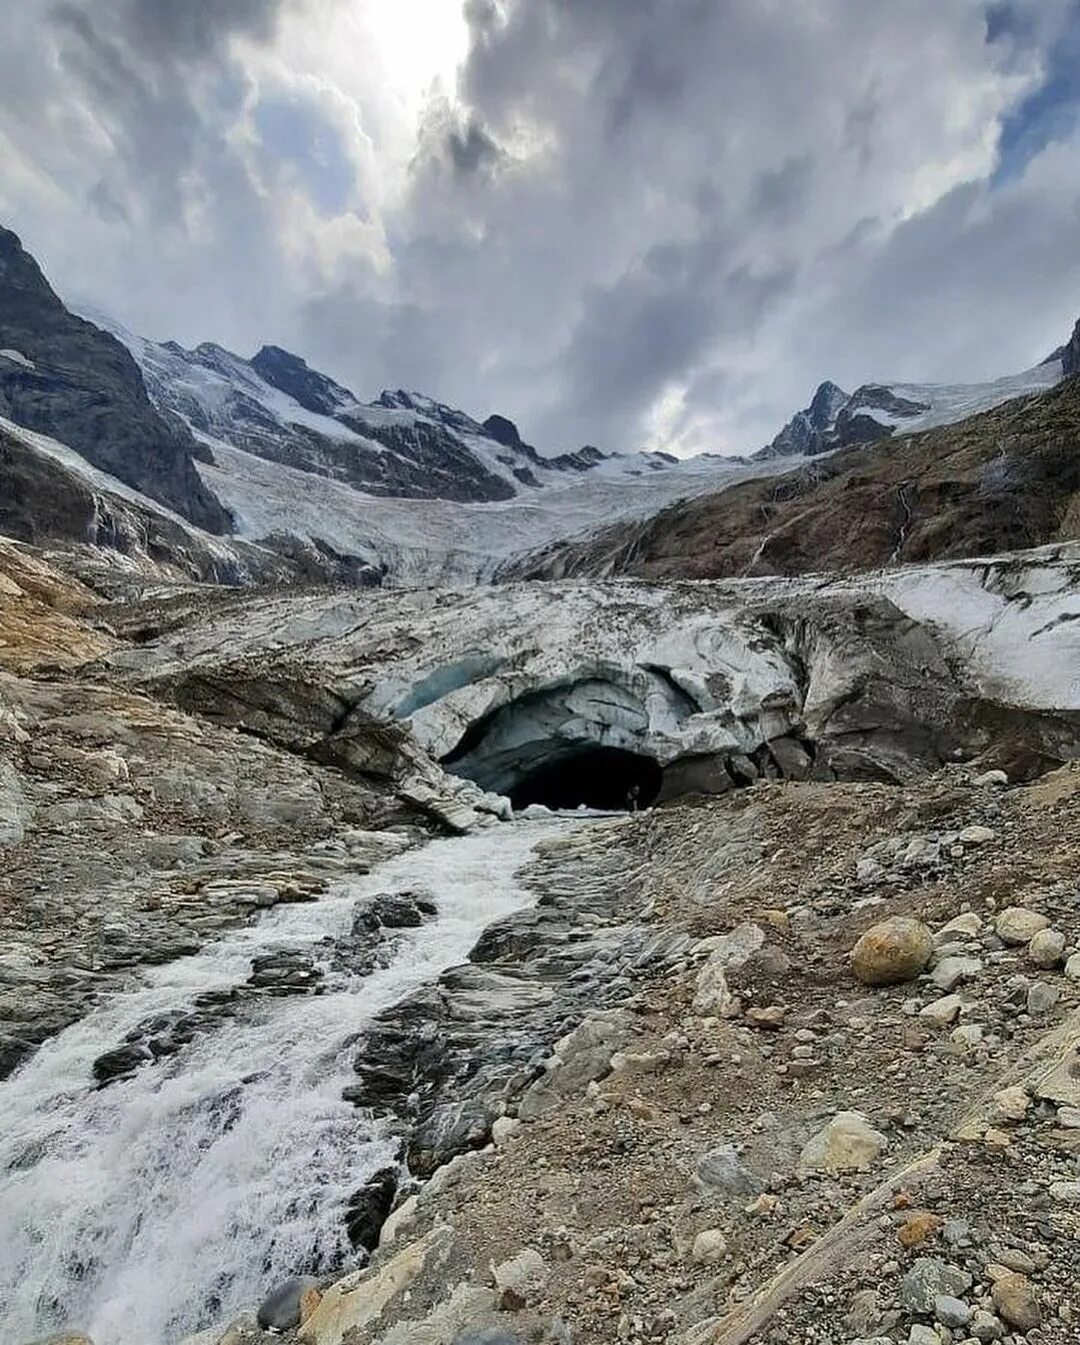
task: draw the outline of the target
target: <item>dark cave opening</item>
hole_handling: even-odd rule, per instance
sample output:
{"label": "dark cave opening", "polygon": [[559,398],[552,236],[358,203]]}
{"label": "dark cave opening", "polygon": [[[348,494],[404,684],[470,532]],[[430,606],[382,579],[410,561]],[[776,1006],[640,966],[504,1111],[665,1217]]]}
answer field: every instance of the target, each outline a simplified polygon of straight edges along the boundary
{"label": "dark cave opening", "polygon": [[571,755],[549,762],[521,778],[508,792],[514,808],[519,809],[538,803],[553,809],[572,809],[582,806],[606,810],[618,810],[651,805],[659,795],[662,781],[662,768],[649,757],[610,747],[585,746]]}

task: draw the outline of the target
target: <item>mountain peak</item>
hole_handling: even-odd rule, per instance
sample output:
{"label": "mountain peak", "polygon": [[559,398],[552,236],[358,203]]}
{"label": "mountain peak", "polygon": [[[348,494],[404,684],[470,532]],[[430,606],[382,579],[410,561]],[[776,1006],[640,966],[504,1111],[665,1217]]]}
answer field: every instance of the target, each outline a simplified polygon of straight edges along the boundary
{"label": "mountain peak", "polygon": [[253,369],[266,383],[289,396],[307,410],[317,414],[333,415],[344,407],[357,402],[354,395],[329,377],[311,368],[304,359],[276,345],[263,345],[250,362]]}

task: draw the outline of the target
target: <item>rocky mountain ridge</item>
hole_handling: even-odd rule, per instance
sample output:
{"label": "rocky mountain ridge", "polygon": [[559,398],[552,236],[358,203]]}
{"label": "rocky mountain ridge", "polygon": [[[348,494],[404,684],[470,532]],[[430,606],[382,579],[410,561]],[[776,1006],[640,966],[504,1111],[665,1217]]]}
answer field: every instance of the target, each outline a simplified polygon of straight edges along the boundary
{"label": "rocky mountain ridge", "polygon": [[94,465],[184,515],[207,532],[224,533],[231,527],[228,515],[199,478],[194,462],[208,456],[180,421],[155,409],[150,403],[139,371],[125,347],[109,334],[69,312],[49,286],[36,263],[12,232],[0,227],[0,414],[31,430],[63,441]]}

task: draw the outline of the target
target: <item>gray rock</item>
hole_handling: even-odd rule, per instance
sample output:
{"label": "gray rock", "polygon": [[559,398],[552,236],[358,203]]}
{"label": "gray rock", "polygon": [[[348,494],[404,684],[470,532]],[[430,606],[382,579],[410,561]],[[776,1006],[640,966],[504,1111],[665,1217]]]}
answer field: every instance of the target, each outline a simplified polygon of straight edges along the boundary
{"label": "gray rock", "polygon": [[1060,990],[1056,987],[1042,981],[1038,981],[1029,988],[1026,1004],[1028,1013],[1035,1017],[1046,1016],[1056,1007],[1060,998]]}
{"label": "gray rock", "polygon": [[943,1293],[936,1298],[934,1306],[934,1313],[936,1320],[953,1329],[957,1329],[966,1326],[971,1317],[971,1309],[968,1304],[957,1298]]}
{"label": "gray rock", "polygon": [[283,1282],[266,1297],[257,1312],[257,1320],[260,1327],[280,1331],[292,1330],[300,1324],[301,1299],[309,1290],[317,1288],[317,1281],[310,1276],[294,1276]]}
{"label": "gray rock", "polygon": [[961,1268],[937,1258],[922,1257],[916,1260],[901,1282],[899,1296],[902,1306],[912,1312],[930,1314],[934,1312],[937,1299],[942,1296],[958,1297],[968,1291],[973,1283],[972,1276]]}
{"label": "gray rock", "polygon": [[696,1167],[696,1178],[699,1185],[710,1194],[729,1196],[756,1195],[764,1191],[766,1183],[741,1162],[734,1145],[724,1144],[707,1152],[699,1158]]}
{"label": "gray rock", "polygon": [[947,956],[938,963],[931,974],[932,981],[943,992],[948,993],[961,983],[979,974],[983,969],[983,963],[977,958],[966,956]]}

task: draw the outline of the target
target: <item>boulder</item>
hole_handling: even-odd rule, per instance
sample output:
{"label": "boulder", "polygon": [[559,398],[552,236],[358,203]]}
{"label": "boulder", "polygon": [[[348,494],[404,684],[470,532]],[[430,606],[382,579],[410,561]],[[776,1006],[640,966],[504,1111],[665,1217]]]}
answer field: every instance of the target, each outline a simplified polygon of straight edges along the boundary
{"label": "boulder", "polygon": [[865,984],[877,986],[896,984],[914,979],[924,970],[934,950],[933,933],[920,921],[905,917],[892,917],[868,929],[856,943],[851,954],[852,969],[856,977]]}

